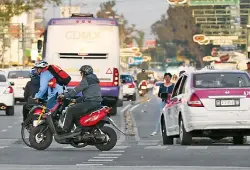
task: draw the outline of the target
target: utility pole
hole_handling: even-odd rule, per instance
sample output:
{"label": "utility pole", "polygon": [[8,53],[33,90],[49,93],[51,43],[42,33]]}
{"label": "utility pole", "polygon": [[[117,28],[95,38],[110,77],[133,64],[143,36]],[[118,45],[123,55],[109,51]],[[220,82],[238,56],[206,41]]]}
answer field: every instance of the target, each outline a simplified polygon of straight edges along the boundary
{"label": "utility pole", "polygon": [[250,13],[248,16],[247,30],[247,42],[246,46],[248,59],[250,59]]}
{"label": "utility pole", "polygon": [[22,45],[23,53],[22,62],[23,68],[25,63],[26,52],[25,37],[26,37],[24,24],[22,22],[21,26],[22,38]]}
{"label": "utility pole", "polygon": [[71,0],[69,0],[69,16],[71,16],[71,8],[72,4]]}

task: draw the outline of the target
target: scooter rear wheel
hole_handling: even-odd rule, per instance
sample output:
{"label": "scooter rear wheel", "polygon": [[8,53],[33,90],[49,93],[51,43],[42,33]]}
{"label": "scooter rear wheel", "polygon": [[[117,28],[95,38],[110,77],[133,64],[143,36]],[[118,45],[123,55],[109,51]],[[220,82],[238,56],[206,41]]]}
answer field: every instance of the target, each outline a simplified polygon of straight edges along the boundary
{"label": "scooter rear wheel", "polygon": [[[29,147],[31,147],[29,140],[30,132],[33,127],[33,122],[34,116],[31,114],[29,114],[29,115],[22,124],[21,131],[21,137],[24,143]],[[29,132],[27,133],[29,134],[25,134],[25,131]]]}
{"label": "scooter rear wheel", "polygon": [[[53,135],[51,131],[49,130],[51,129],[46,129],[47,127],[43,125],[39,125],[41,126],[34,127],[31,131],[29,138],[29,139],[31,146],[32,147],[37,150],[44,150],[48,148],[51,144],[53,139]],[[44,130],[45,129],[47,130]]]}
{"label": "scooter rear wheel", "polygon": [[108,138],[109,138],[107,142],[105,142],[102,144],[96,144],[95,146],[98,150],[103,151],[108,151],[112,149],[113,149],[113,146],[114,148],[117,142],[117,135],[115,131],[115,130],[110,127],[106,126],[105,126],[101,128],[101,130],[104,134],[108,136]]}

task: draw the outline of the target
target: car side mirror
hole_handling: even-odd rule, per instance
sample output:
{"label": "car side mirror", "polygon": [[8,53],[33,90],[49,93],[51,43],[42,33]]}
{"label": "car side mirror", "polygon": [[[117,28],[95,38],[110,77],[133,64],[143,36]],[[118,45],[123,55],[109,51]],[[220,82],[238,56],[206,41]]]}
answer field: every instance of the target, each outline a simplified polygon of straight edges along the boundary
{"label": "car side mirror", "polygon": [[13,86],[16,84],[14,82],[10,82],[10,85]]}
{"label": "car side mirror", "polygon": [[137,83],[137,80],[134,80],[134,83]]}
{"label": "car side mirror", "polygon": [[161,93],[160,96],[160,98],[164,99],[168,99],[168,93]]}

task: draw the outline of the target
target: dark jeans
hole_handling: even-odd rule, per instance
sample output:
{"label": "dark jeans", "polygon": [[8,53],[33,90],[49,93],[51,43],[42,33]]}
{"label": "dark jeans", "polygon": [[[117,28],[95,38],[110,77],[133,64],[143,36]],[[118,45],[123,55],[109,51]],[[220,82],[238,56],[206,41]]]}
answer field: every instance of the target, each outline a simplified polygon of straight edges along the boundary
{"label": "dark jeans", "polygon": [[86,102],[78,103],[68,108],[66,113],[64,125],[63,130],[69,132],[70,132],[74,125],[74,121],[80,118],[80,117],[85,115],[88,114],[96,109],[100,108],[101,106],[100,102],[92,102],[84,101]]}
{"label": "dark jeans", "polygon": [[23,106],[23,121],[25,121],[25,120],[28,116],[29,112],[33,106],[37,104],[38,103],[34,103],[36,102],[31,98],[28,98],[28,100]]}

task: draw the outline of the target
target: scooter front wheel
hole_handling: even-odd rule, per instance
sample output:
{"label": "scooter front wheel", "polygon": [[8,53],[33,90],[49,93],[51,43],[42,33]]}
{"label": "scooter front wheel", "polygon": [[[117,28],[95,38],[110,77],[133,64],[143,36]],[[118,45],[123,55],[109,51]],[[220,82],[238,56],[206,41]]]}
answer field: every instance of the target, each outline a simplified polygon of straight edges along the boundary
{"label": "scooter front wheel", "polygon": [[43,125],[39,125],[41,126],[34,127],[31,131],[29,138],[30,144],[34,149],[39,150],[44,150],[48,148],[51,144],[53,140],[53,135],[49,128],[48,127]]}

